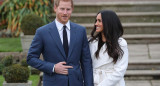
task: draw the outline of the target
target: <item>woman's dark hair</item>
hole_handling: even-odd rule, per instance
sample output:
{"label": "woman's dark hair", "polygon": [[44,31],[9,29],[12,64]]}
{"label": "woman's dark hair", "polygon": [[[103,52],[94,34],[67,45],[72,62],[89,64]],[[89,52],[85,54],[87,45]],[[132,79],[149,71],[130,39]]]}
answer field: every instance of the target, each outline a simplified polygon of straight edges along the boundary
{"label": "woman's dark hair", "polygon": [[[96,52],[95,53],[96,58],[98,59],[99,53],[100,50],[104,43],[107,45],[106,51],[107,51],[109,56],[114,59],[113,60],[113,61],[115,64],[120,57],[121,59],[124,53],[120,46],[118,42],[119,38],[123,35],[123,28],[121,23],[118,17],[115,12],[108,10],[103,10],[99,12],[98,12],[97,16],[100,12],[101,14],[103,26],[103,32],[105,37],[107,41],[105,42],[102,41],[102,37],[101,33],[97,33],[95,36],[96,27],[94,24],[94,28],[92,32],[91,31],[91,36],[92,38],[88,41],[90,42],[94,40],[97,40],[98,37],[98,48]],[[95,22],[96,24],[96,21]]]}

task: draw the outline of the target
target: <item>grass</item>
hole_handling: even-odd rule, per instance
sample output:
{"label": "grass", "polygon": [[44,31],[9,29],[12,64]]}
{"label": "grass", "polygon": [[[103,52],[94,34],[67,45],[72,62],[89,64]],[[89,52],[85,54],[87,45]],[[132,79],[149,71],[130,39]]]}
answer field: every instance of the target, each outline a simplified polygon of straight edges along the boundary
{"label": "grass", "polygon": [[2,84],[4,80],[3,76],[1,74],[0,77],[0,86],[2,86]]}
{"label": "grass", "polygon": [[20,37],[18,38],[0,38],[0,52],[21,52],[22,50],[20,39]]}
{"label": "grass", "polygon": [[37,86],[39,79],[39,75],[31,75],[29,79],[30,80],[32,81],[32,86]]}
{"label": "grass", "polygon": [[[39,79],[39,75],[31,75],[29,79],[30,80],[32,81],[32,86],[37,86]],[[0,86],[2,86],[2,84],[4,80],[3,76],[1,74],[0,77]]]}

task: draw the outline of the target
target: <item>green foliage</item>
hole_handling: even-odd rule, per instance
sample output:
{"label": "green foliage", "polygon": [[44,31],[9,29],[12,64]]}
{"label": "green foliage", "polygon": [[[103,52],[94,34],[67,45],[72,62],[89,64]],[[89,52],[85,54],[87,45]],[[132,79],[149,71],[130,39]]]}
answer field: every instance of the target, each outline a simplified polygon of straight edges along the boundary
{"label": "green foliage", "polygon": [[27,82],[30,74],[30,69],[29,71],[28,65],[26,61],[26,59],[24,59],[21,61],[21,65],[19,64],[13,64],[13,56],[7,56],[3,58],[0,63],[0,73],[2,70],[2,74],[5,79],[6,82],[9,83],[23,83]]}
{"label": "green foliage", "polygon": [[4,68],[13,64],[13,57],[11,56],[7,56],[3,58],[0,62],[0,73],[1,75]]}
{"label": "green foliage", "polygon": [[21,28],[25,35],[34,35],[36,30],[36,29],[45,24],[41,17],[38,16],[34,14],[31,14],[24,16],[21,23]]}
{"label": "green foliage", "polygon": [[13,56],[8,56],[4,57],[1,61],[1,62],[5,67],[9,66],[13,64]]}
{"label": "green foliage", "polygon": [[23,59],[21,62],[21,66],[28,67],[28,65],[26,59]]}
{"label": "green foliage", "polygon": [[1,5],[0,6],[0,10],[1,18],[0,22],[3,26],[4,25],[8,24],[7,29],[11,29],[12,33],[14,33],[17,37],[20,34],[21,30],[20,25],[21,27],[21,23],[23,16],[24,16],[28,14],[34,13],[34,14],[38,15],[43,18],[44,22],[47,23],[49,22],[48,16],[51,12],[51,9],[50,8],[52,4],[51,4],[49,0],[4,0],[3,4]]}
{"label": "green foliage", "polygon": [[4,66],[0,61],[0,75],[1,75],[4,68]]}
{"label": "green foliage", "polygon": [[28,67],[24,67],[20,65],[16,64],[16,65],[9,66],[4,68],[3,73],[2,72],[4,79],[5,77],[5,81],[8,83],[26,83],[27,82],[29,78],[30,72]]}
{"label": "green foliage", "polygon": [[[37,86],[37,85],[39,81],[39,75],[31,75],[29,78],[29,80],[33,81],[32,82],[32,86]],[[3,75],[2,77],[0,74],[0,86],[2,86],[2,84],[4,81]]]}

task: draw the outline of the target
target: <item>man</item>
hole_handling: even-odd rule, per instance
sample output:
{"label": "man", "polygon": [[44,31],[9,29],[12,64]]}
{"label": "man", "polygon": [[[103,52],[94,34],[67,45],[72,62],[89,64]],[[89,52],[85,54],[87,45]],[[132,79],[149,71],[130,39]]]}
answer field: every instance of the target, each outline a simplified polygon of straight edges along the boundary
{"label": "man", "polygon": [[[27,63],[33,67],[34,67],[44,72],[43,79],[43,86],[93,86],[93,78],[92,63],[90,55],[90,52],[87,39],[86,34],[85,28],[69,21],[73,8],[73,1],[71,0],[55,0],[54,6],[54,10],[56,14],[56,18],[53,22],[41,27],[37,30],[34,38],[31,44],[28,54],[27,59]],[[43,61],[39,59],[41,52],[43,55],[44,61]]]}

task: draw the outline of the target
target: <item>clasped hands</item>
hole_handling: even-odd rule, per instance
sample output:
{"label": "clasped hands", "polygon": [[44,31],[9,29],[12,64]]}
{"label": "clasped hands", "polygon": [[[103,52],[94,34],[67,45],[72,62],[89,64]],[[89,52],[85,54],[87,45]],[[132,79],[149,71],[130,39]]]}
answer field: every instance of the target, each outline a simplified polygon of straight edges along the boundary
{"label": "clasped hands", "polygon": [[68,69],[70,68],[74,68],[72,66],[68,66],[67,67],[66,62],[60,62],[56,64],[55,65],[54,70],[57,74],[61,74],[68,75]]}

